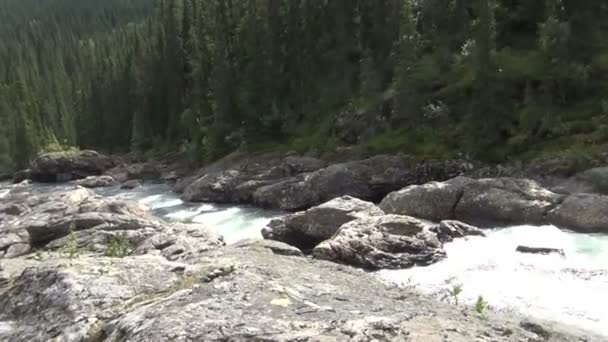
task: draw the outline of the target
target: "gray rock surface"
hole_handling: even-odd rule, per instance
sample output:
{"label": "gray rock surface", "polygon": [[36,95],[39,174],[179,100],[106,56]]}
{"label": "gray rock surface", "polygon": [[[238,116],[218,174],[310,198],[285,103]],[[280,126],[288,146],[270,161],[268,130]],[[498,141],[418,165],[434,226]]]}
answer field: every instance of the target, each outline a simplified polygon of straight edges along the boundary
{"label": "gray rock surface", "polygon": [[106,187],[111,186],[116,184],[116,180],[110,176],[105,175],[103,176],[90,176],[80,180],[76,181],[77,185],[87,188],[93,188]]}
{"label": "gray rock surface", "polygon": [[452,307],[408,290],[385,285],[371,274],[328,262],[300,257],[279,255],[273,249],[249,241],[245,245],[217,249],[201,256],[192,264],[170,262],[155,256],[129,257],[121,259],[85,258],[68,261],[62,260],[30,261],[25,269],[0,296],[0,307],[7,308],[0,313],[0,339],[14,341],[46,341],[50,340],[89,341],[260,341],[272,342],[305,341],[332,342],[345,341],[452,341],[459,342],[482,341],[602,341],[595,336],[569,328],[560,328],[551,324],[492,314],[482,317],[467,309]]}
{"label": "gray rock surface", "polygon": [[477,180],[460,177],[441,183],[432,183],[409,187],[388,195],[380,205],[384,212],[405,215],[409,215],[435,221],[456,219],[467,223],[485,227],[491,227],[524,224],[545,224],[547,213],[558,205],[564,199],[563,195],[556,194],[542,187],[537,183],[530,180],[510,178],[483,179]]}
{"label": "gray rock surface", "polygon": [[412,217],[395,215],[386,215],[361,218],[345,224],[340,229],[332,238],[323,242],[313,249],[314,258],[334,261],[368,269],[392,269],[407,268],[417,265],[429,265],[447,257],[442,248],[442,244],[423,222]]}
{"label": "gray rock surface", "polygon": [[0,258],[11,258],[26,254],[35,249],[61,250],[74,249],[103,254],[119,239],[123,249],[139,254],[147,252],[160,254],[171,260],[187,258],[224,244],[221,237],[203,226],[168,223],[154,216],[148,207],[129,201],[101,198],[85,188],[79,187],[47,193],[31,193],[24,189],[8,195],[0,201]]}
{"label": "gray rock surface", "polygon": [[463,194],[464,185],[475,181],[468,178],[460,177],[458,178],[444,182],[432,182],[421,185],[413,185],[391,193],[384,198],[379,206],[382,210],[388,214],[396,214],[412,216],[438,222],[442,220],[455,219],[455,209]]}
{"label": "gray rock surface", "polygon": [[246,203],[268,208],[292,211],[303,210],[328,201],[334,198],[347,195],[365,200],[378,201],[390,192],[411,184],[421,183],[433,180],[446,180],[471,171],[475,166],[470,163],[458,160],[442,161],[422,161],[408,156],[398,155],[394,156],[382,155],[360,160],[338,163],[326,166],[324,162],[318,159],[290,154],[284,155],[273,153],[241,158],[231,156],[200,170],[197,174],[178,181],[174,189],[182,194],[185,201],[203,201],[227,203]]}
{"label": "gray rock surface", "polygon": [[544,217],[548,211],[561,201],[562,197],[543,188],[536,182],[528,180],[508,178],[500,178],[496,179],[483,179],[467,184],[464,188],[463,195],[456,207],[455,218],[468,223],[483,226],[497,225],[501,226],[523,224],[539,225],[544,223]]}
{"label": "gray rock surface", "polygon": [[608,196],[592,194],[578,194],[567,196],[562,203],[548,213],[547,218],[548,222],[557,226],[585,233],[608,233]]}
{"label": "gray rock surface", "polygon": [[303,250],[308,250],[313,248],[319,243],[332,237],[343,224],[359,218],[384,215],[384,212],[371,202],[364,201],[348,196],[343,196],[302,212],[296,213],[271,221],[269,225],[262,230],[262,235],[267,239],[281,241],[297,247]]}
{"label": "gray rock surface", "polygon": [[[484,318],[467,309],[453,307],[407,289],[400,289],[383,283],[374,275],[336,263],[305,257],[299,249],[276,241],[250,239],[225,248],[219,238],[203,226],[170,224],[152,216],[147,208],[131,202],[104,199],[81,187],[37,194],[26,186],[0,200],[1,204],[13,203],[23,207],[6,209],[1,213],[0,238],[4,258],[0,258],[0,341],[109,341],[263,341],[267,342],[310,341],[451,341],[458,342],[481,341],[602,341],[598,337],[572,328],[521,319],[515,316],[496,316],[491,312]],[[412,218],[390,215],[365,217],[346,223],[330,242],[338,242],[344,252],[337,261],[355,261],[358,265],[386,267],[429,261],[442,253],[432,253],[440,244],[421,222]],[[103,238],[121,233],[133,250],[121,257],[106,257]],[[34,251],[23,251],[7,257],[11,251],[30,247],[31,232],[47,245]],[[30,222],[44,222],[48,224],[28,230]],[[64,227],[71,224],[75,227],[64,234]],[[75,255],[65,249],[77,249]]]}
{"label": "gray rock surface", "polygon": [[448,220],[442,221],[437,225],[429,229],[437,235],[438,239],[442,242],[452,242],[456,238],[462,238],[468,236],[479,236],[484,237],[486,236],[484,232],[478,228],[459,221]]}
{"label": "gray rock surface", "polygon": [[100,175],[113,166],[114,163],[112,159],[94,151],[86,150],[84,151],[75,151],[57,152],[41,154],[32,161],[30,167],[30,176],[32,180],[40,182],[62,182],[79,179],[94,175]]}

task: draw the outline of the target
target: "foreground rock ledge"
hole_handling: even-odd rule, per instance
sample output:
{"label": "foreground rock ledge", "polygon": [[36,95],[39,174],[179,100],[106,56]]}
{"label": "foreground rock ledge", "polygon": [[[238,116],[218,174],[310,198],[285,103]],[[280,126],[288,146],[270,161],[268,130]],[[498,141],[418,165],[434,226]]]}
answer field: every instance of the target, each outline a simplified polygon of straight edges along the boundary
{"label": "foreground rock ledge", "polygon": [[[520,341],[602,341],[599,337],[573,329],[542,323],[532,323],[515,317],[479,316],[469,311],[449,306],[408,290],[389,287],[368,273],[328,262],[301,257],[293,248],[276,241],[249,242],[208,252],[186,264],[169,262],[154,256],[129,257],[120,259],[82,257],[72,261],[60,260],[42,262],[28,261],[28,267],[12,281],[8,289],[0,290],[0,340],[13,341],[254,341],[276,342],[299,341],[417,341],[421,342]],[[5,266],[9,269],[23,267],[24,260],[10,259]]]}

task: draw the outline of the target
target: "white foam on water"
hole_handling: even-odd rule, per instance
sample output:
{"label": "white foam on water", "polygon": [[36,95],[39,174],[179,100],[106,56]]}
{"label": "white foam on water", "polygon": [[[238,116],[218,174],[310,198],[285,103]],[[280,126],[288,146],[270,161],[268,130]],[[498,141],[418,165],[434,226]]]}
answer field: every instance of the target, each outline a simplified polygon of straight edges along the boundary
{"label": "white foam on water", "polygon": [[[475,237],[460,240],[444,245],[449,258],[428,267],[418,267],[406,270],[385,270],[377,273],[385,280],[400,284],[413,284],[421,291],[440,296],[448,289],[457,284],[464,286],[461,300],[472,305],[480,294],[497,310],[517,311],[532,316],[567,323],[608,335],[608,236],[571,233],[552,226],[520,226],[487,232],[487,238]],[[518,245],[537,247],[562,248],[566,257],[557,254],[547,255],[522,254],[515,251]]]}
{"label": "white foam on water", "polygon": [[174,197],[176,196],[171,196],[160,194],[152,195],[141,198],[139,202],[148,206],[152,209],[158,209],[178,206],[184,203],[181,199]]}

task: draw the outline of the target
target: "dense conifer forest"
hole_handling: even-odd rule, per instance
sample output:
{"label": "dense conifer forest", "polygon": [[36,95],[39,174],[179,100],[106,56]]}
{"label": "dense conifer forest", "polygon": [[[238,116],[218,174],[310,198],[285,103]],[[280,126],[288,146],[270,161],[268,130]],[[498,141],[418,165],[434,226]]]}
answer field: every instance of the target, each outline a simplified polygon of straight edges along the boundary
{"label": "dense conifer forest", "polygon": [[[0,164],[3,171],[23,167],[36,152],[72,147],[97,149],[110,153],[153,150],[184,151],[195,161],[209,160],[238,149],[286,148],[319,152],[348,144],[374,152],[404,152],[442,157],[462,152],[478,158],[496,161],[555,153],[585,154],[602,149],[608,140],[608,2],[597,0],[241,0],[1,0],[0,5]],[[362,123],[371,133],[350,127]]]}

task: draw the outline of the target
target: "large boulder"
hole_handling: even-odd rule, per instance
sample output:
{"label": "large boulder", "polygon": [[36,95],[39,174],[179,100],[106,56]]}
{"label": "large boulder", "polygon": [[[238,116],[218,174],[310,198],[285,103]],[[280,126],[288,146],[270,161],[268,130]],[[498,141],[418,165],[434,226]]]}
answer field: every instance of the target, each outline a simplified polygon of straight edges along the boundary
{"label": "large boulder", "polygon": [[262,230],[262,235],[267,239],[281,241],[297,247],[303,250],[310,250],[323,241],[332,237],[341,226],[346,223],[356,219],[372,216],[379,216],[384,214],[379,208],[372,203],[364,201],[348,196],[343,196],[307,210],[306,211],[293,214],[271,221],[269,225]]}
{"label": "large boulder", "polygon": [[547,221],[552,224],[559,227],[585,233],[593,233],[597,232],[608,233],[608,196],[592,194],[579,194],[567,196],[562,203],[549,212],[547,216]]}
{"label": "large boulder", "polygon": [[253,200],[255,204],[260,206],[285,210],[296,210],[305,209],[317,204],[325,202],[334,198],[347,195],[365,200],[377,200],[383,196],[389,191],[397,188],[409,181],[411,167],[409,159],[397,156],[379,156],[365,160],[332,165],[321,170],[260,188],[253,195]]}
{"label": "large boulder", "polygon": [[446,182],[432,182],[421,185],[413,185],[398,191],[393,192],[386,196],[379,205],[382,210],[388,214],[392,214],[407,215],[437,222],[455,218],[455,209],[463,194],[464,185],[474,182],[474,180],[462,177],[459,177]]}
{"label": "large boulder", "polygon": [[422,185],[412,186],[390,194],[384,199],[379,207],[388,213],[413,216],[433,221],[450,220],[456,219],[471,224],[486,227],[526,224],[544,224],[547,213],[563,200],[563,196],[552,192],[542,187],[536,182],[524,179],[506,178],[485,179],[475,180],[463,177],[459,177],[443,183],[430,183]]}
{"label": "large boulder", "polygon": [[87,150],[83,151],[76,151],[56,152],[41,154],[33,160],[30,166],[31,174],[30,176],[32,180],[40,182],[64,182],[83,178],[94,175],[100,175],[113,166],[114,162],[109,158],[94,151]]}
{"label": "large boulder", "polygon": [[455,219],[479,226],[487,227],[526,224],[540,225],[545,223],[545,216],[563,197],[543,188],[536,182],[530,180],[509,178],[498,178],[496,179],[484,179],[469,183],[464,186],[463,194],[455,209]]}
{"label": "large boulder", "polygon": [[394,215],[368,217],[352,221],[343,225],[337,233],[330,239],[325,241],[314,248],[313,253],[314,258],[334,261],[368,269],[392,269],[407,268],[417,265],[430,265],[446,257],[441,243],[422,221],[411,217]]}
{"label": "large boulder", "polygon": [[195,181],[186,188],[182,196],[183,201],[196,202],[205,202],[228,203],[234,202],[233,199],[235,188],[244,180],[241,172],[234,170],[227,170],[219,172],[207,174]]}

